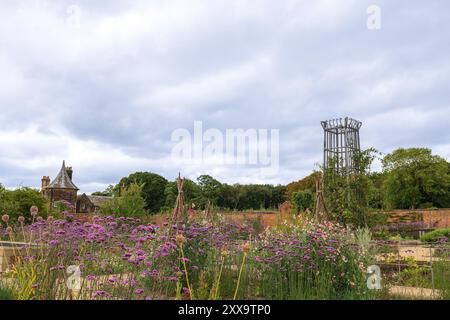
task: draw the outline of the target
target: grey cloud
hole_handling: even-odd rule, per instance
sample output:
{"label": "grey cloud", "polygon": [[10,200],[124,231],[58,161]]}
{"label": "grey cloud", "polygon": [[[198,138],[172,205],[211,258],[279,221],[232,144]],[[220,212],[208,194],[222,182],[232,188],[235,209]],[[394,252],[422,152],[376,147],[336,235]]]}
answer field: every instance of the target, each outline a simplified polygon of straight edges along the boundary
{"label": "grey cloud", "polygon": [[[23,182],[37,187],[41,175],[57,170],[61,157],[73,156],[79,170],[75,172],[79,183],[86,192],[111,183],[134,170],[152,170],[172,179],[180,169],[192,178],[203,172],[216,173],[219,179],[230,182],[245,181],[289,182],[308,174],[321,159],[322,130],[320,120],[349,115],[363,121],[361,133],[363,147],[375,147],[386,153],[399,146],[429,146],[449,158],[447,120],[450,115],[448,84],[450,79],[449,46],[445,40],[449,31],[450,6],[444,2],[377,1],[382,10],[382,30],[373,32],[366,28],[366,9],[370,1],[343,1],[337,4],[326,1],[262,1],[258,7],[248,1],[178,1],[109,1],[101,4],[83,0],[76,3],[82,10],[81,30],[66,30],[66,7],[72,2],[47,3],[44,7],[25,6],[25,13],[17,14],[18,4],[3,4],[0,16],[0,67],[7,72],[0,74],[0,141],[12,140],[12,132],[27,132],[19,141],[8,143],[9,150],[0,149],[0,181],[13,188]],[[192,129],[194,120],[203,120],[205,128],[271,128],[280,129],[280,172],[274,176],[262,176],[257,169],[245,166],[203,167],[193,166],[179,167],[167,160],[173,144],[170,140],[171,132],[178,128]],[[47,148],[58,151],[50,157]],[[88,152],[95,153],[94,160],[89,160]]]}

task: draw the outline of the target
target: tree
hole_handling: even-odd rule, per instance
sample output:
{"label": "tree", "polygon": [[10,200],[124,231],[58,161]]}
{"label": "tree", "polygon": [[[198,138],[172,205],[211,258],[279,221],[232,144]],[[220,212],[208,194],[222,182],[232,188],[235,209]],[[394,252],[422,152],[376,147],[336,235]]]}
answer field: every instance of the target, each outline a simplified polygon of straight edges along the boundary
{"label": "tree", "polygon": [[387,155],[382,159],[383,169],[385,173],[386,177],[383,183],[384,197],[384,203],[387,209],[411,209],[421,207],[446,207],[450,206],[450,164],[446,160],[439,156],[433,155],[431,150],[426,148],[400,148]]}
{"label": "tree", "polygon": [[92,193],[92,195],[97,196],[111,196],[115,195],[115,187],[114,185],[110,185],[103,191],[99,191]]}
{"label": "tree", "polygon": [[103,214],[109,215],[132,216],[142,216],[148,214],[148,212],[145,208],[145,203],[144,199],[142,195],[143,191],[143,186],[136,183],[131,183],[128,187],[124,189],[123,194],[119,197],[115,197],[110,201],[106,202],[102,204],[100,209]]}
{"label": "tree", "polygon": [[384,208],[384,204],[383,200],[384,198],[382,186],[386,175],[382,172],[372,172],[374,173],[370,173],[369,177],[370,181],[369,188],[370,186],[369,193],[369,207],[373,209],[382,209]]}
{"label": "tree", "polygon": [[[189,179],[184,179],[184,187],[183,192],[184,190],[185,201],[187,205],[195,204],[196,207],[200,207],[201,199],[201,191],[199,186],[193,181]],[[165,205],[163,209],[165,211],[173,209],[178,192],[176,181],[172,181],[167,183],[164,193],[165,195]]]}
{"label": "tree", "polygon": [[272,189],[272,195],[270,205],[271,208],[278,208],[279,205],[286,201],[287,197],[286,198],[287,187],[282,185],[278,185],[276,186],[270,186]]}
{"label": "tree", "polygon": [[145,203],[145,208],[151,213],[156,213],[160,212],[163,208],[165,204],[166,199],[165,194],[165,189],[168,182],[165,178],[157,174],[149,172],[137,172],[132,174],[125,178],[122,178],[119,183],[116,187],[120,189],[123,186],[127,187],[133,184],[137,184],[142,186],[142,195],[144,199]]}
{"label": "tree", "polygon": [[287,188],[286,192],[286,196],[287,198],[291,198],[293,194],[294,193],[298,191],[306,191],[315,192],[315,177],[317,176],[318,172],[314,172],[302,179],[290,183],[285,187]]}
{"label": "tree", "polygon": [[224,183],[221,186],[219,193],[218,201],[217,205],[222,208],[235,209],[236,209],[238,203],[238,199],[236,190],[235,186]]}
{"label": "tree", "polygon": [[204,207],[209,199],[213,205],[217,205],[219,194],[221,188],[221,184],[219,181],[208,175],[202,175],[197,178],[197,182],[201,192],[201,206]]}

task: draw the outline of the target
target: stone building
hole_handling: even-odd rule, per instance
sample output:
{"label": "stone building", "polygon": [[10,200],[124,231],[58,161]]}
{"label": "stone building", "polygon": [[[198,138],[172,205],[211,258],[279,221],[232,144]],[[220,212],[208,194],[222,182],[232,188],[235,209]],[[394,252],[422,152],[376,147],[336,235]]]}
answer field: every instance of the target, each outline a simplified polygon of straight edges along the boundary
{"label": "stone building", "polygon": [[73,176],[73,171],[72,167],[66,167],[64,160],[60,171],[54,180],[50,182],[50,176],[44,176],[41,181],[42,182],[41,187],[42,193],[48,202],[50,211],[54,210],[58,208],[58,203],[65,203],[68,208],[69,206],[69,211],[79,213],[97,213],[104,202],[111,200],[111,197],[95,196],[89,196],[84,193],[80,195],[77,194],[79,190],[72,180]]}
{"label": "stone building", "polygon": [[97,213],[100,211],[101,205],[111,200],[112,198],[113,197],[104,196],[100,196],[86,195],[84,192],[82,195],[78,196],[76,208],[77,213]]}
{"label": "stone building", "polygon": [[50,211],[54,210],[58,207],[58,203],[64,202],[70,204],[70,211],[75,212],[77,197],[78,188],[72,181],[72,177],[73,171],[71,167],[66,167],[64,160],[60,171],[54,180],[50,183],[50,179],[48,176],[44,176],[42,179],[41,189],[44,196],[47,200],[49,204]]}

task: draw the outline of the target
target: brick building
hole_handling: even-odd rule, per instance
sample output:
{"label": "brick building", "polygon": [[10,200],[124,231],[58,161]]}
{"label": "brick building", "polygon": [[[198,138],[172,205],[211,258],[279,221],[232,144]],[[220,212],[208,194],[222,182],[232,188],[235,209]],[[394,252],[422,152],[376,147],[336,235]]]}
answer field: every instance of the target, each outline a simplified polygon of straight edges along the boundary
{"label": "brick building", "polygon": [[69,211],[80,213],[97,213],[104,202],[109,201],[112,197],[90,196],[83,194],[79,196],[78,195],[79,188],[72,182],[73,175],[73,171],[72,167],[66,167],[64,160],[60,171],[54,180],[50,182],[50,176],[44,176],[41,181],[41,191],[48,202],[50,211],[55,210],[61,202],[69,204]]}
{"label": "brick building", "polygon": [[72,208],[73,209],[69,210],[74,212],[76,207],[78,187],[72,182],[72,177],[73,171],[71,167],[65,167],[65,162],[64,160],[60,171],[54,180],[50,182],[50,178],[48,176],[44,176],[42,179],[41,189],[44,196],[47,200],[49,204],[50,211],[55,210],[60,202],[66,202],[70,203]]}

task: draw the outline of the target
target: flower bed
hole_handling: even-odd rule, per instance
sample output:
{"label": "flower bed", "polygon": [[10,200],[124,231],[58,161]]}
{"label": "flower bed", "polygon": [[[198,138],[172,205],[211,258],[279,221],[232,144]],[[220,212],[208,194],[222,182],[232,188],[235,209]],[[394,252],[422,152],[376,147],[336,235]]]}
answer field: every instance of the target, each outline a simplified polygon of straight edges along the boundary
{"label": "flower bed", "polygon": [[[240,299],[255,298],[280,299],[311,299],[372,298],[373,294],[366,286],[366,268],[370,261],[370,248],[350,230],[333,223],[318,223],[301,218],[258,234],[252,228],[223,221],[219,216],[210,221],[199,218],[176,224],[142,224],[139,219],[107,216],[94,218],[91,222],[81,221],[71,215],[63,219],[37,218],[28,226],[19,221],[13,229],[9,221],[8,236],[12,239],[40,245],[38,250],[21,255],[19,262],[12,267],[8,275],[14,284],[13,288],[17,298],[26,299]],[[75,276],[79,276],[80,281],[75,289],[66,284],[77,284]]]}

